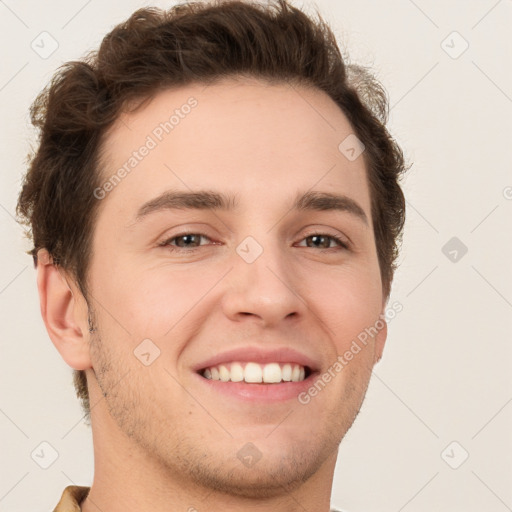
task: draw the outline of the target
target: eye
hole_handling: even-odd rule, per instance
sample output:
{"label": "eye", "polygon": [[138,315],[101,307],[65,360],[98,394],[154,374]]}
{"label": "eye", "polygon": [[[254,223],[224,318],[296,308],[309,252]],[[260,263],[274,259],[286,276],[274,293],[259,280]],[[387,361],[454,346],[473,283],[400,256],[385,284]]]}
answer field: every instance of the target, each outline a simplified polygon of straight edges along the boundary
{"label": "eye", "polygon": [[[205,238],[210,240],[208,236],[198,233],[183,233],[166,240],[159,245],[168,248],[171,250],[185,249],[186,250],[193,250],[197,248],[197,244],[199,243],[201,238]],[[177,245],[172,244],[173,241],[178,241]],[[179,243],[180,240],[183,243]]]}
{"label": "eye", "polygon": [[313,246],[307,243],[307,247],[314,247],[322,249],[332,249],[335,247],[329,247],[332,240],[339,246],[344,249],[349,249],[347,242],[340,238],[336,236],[325,233],[316,232],[308,235],[302,240],[311,240]]}

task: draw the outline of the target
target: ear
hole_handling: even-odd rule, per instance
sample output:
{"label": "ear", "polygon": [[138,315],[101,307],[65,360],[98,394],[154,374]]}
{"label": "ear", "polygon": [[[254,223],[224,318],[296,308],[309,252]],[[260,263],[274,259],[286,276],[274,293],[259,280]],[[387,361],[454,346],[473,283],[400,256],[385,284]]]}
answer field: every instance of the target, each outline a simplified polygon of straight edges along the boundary
{"label": "ear", "polygon": [[385,344],[387,337],[387,323],[385,315],[385,302],[384,302],[381,313],[379,317],[379,325],[382,325],[381,322],[383,323],[383,327],[379,329],[378,333],[375,337],[374,350],[374,365],[381,360]]}
{"label": "ear", "polygon": [[91,367],[89,352],[89,337],[87,304],[83,296],[71,279],[58,267],[54,265],[49,254],[46,249],[39,249],[37,257],[37,284],[39,296],[41,314],[50,338],[65,362],[71,367],[77,370],[84,370]]}

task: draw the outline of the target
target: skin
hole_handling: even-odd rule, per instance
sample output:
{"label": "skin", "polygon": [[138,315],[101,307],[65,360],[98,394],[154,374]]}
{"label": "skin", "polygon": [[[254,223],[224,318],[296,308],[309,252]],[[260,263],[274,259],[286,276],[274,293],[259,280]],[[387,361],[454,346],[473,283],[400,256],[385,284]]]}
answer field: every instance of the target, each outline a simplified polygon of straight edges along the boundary
{"label": "skin", "polygon": [[[353,131],[345,116],[324,92],[287,85],[269,85],[258,80],[228,80],[210,86],[196,85],[160,92],[135,113],[123,114],[106,136],[104,148],[105,179],[111,176],[158,125],[193,95],[199,103],[102,201],[93,236],[93,250],[89,273],[90,310],[70,275],[52,265],[46,251],[39,251],[38,280],[42,315],[52,341],[69,367],[87,371],[95,461],[94,482],[81,508],[86,512],[185,511],[328,511],[338,445],[358,414],[375,363],[381,358],[387,334],[386,326],[305,406],[294,399],[268,404],[244,402],[207,389],[190,368],[219,352],[246,345],[291,347],[317,360],[321,373],[327,370],[364,329],[375,324],[385,307],[371,218],[370,199],[363,156],[349,162],[337,147]],[[237,194],[241,206],[238,212],[199,210],[163,210],[134,221],[139,206],[167,190],[188,191],[206,189]],[[297,212],[290,209],[296,194],[310,190],[343,193],[357,202],[368,216],[368,226],[346,211]],[[192,253],[181,240],[181,253],[157,244],[183,232],[205,234]],[[234,249],[249,235],[263,247],[263,253],[250,265]],[[133,354],[143,339],[151,339],[161,354],[147,367]],[[331,236],[340,234],[351,241],[348,251],[329,239],[322,245],[310,243],[313,229]],[[251,468],[242,464],[236,453],[250,441],[262,456]],[[97,330],[88,333],[88,312]]]}

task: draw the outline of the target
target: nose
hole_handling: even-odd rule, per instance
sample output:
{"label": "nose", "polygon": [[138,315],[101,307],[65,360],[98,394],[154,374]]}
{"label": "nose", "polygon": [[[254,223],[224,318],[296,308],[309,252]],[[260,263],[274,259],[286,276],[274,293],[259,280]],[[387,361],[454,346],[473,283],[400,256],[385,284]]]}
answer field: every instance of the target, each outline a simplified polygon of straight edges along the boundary
{"label": "nose", "polygon": [[[253,261],[244,255],[244,250],[247,246],[241,248],[233,257],[233,267],[225,280],[221,303],[225,315],[234,321],[255,321],[263,327],[275,326],[284,320],[288,321],[302,317],[307,306],[300,293],[298,278],[294,277],[293,270],[286,262],[284,252],[277,248],[270,248],[268,243],[259,256]],[[249,246],[249,251],[255,248]]]}

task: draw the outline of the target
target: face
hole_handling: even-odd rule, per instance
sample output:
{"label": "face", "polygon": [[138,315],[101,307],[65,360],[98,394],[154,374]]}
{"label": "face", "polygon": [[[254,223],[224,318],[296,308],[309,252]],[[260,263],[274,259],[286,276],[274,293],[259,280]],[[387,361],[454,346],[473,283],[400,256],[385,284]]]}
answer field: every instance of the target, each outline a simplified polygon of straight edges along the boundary
{"label": "face", "polygon": [[344,356],[361,333],[378,322],[384,306],[364,159],[348,159],[337,147],[354,131],[338,107],[321,91],[253,81],[226,80],[208,87],[199,85],[161,92],[135,113],[124,114],[106,136],[103,154],[103,187],[95,192],[101,203],[95,227],[89,281],[96,330],[91,339],[92,370],[88,370],[91,393],[104,396],[104,406],[93,409],[92,421],[121,430],[138,450],[161,468],[200,484],[248,497],[306,481],[327,462],[335,459],[337,447],[359,411],[375,361],[380,357],[385,339],[385,328],[359,345],[350,361]]}

